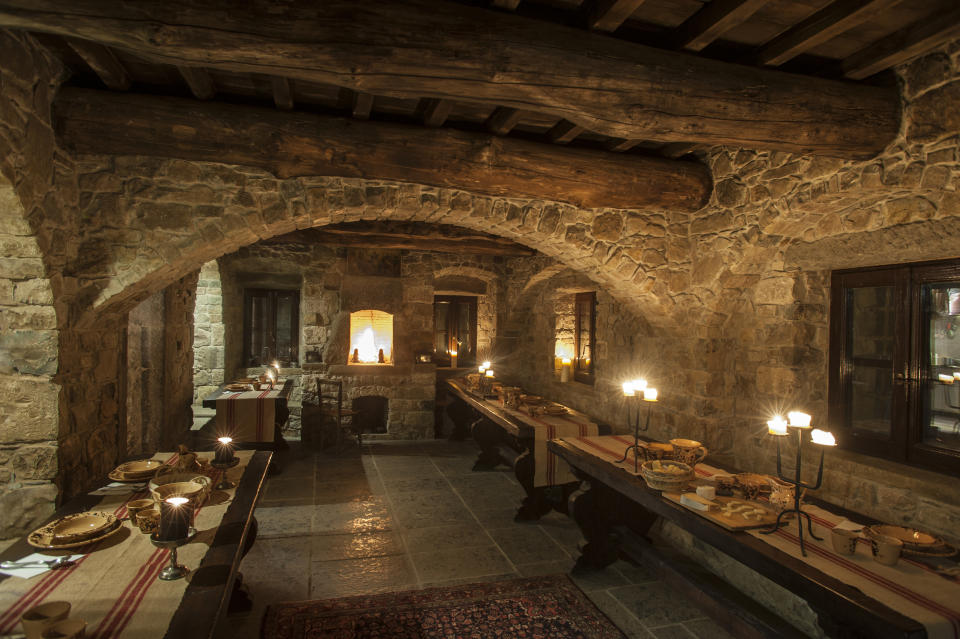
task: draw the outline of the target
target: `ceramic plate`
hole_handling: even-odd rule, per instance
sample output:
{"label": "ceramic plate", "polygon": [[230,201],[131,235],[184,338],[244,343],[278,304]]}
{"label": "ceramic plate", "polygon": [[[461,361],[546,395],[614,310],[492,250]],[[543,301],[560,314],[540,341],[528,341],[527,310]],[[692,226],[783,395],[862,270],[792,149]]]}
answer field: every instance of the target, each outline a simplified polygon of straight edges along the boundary
{"label": "ceramic plate", "polygon": [[164,464],[160,460],[148,459],[146,460],[139,460],[127,462],[117,467],[114,471],[129,476],[139,476],[143,477],[152,475],[159,468]]}
{"label": "ceramic plate", "polygon": [[85,512],[66,516],[42,526],[28,535],[28,541],[32,546],[42,548],[70,548],[92,543],[109,535],[120,527],[120,522],[114,515],[104,512]]}
{"label": "ceramic plate", "polygon": [[944,541],[940,538],[930,534],[911,528],[893,525],[876,525],[872,526],[868,526],[866,531],[868,535],[872,532],[897,538],[901,540],[904,544],[904,549],[909,550],[928,551],[935,548],[944,546]]}
{"label": "ceramic plate", "polygon": [[240,392],[247,391],[251,389],[250,385],[244,384],[234,383],[236,384],[230,384],[226,385],[225,389],[229,391],[236,392]]}
{"label": "ceramic plate", "polygon": [[567,414],[567,409],[562,406],[547,406],[543,408],[543,412],[547,415],[551,415],[555,416]]}
{"label": "ceramic plate", "polygon": [[116,469],[108,473],[108,478],[116,482],[127,483],[142,483],[153,477],[152,474],[141,476],[130,476],[126,474],[118,472]]}

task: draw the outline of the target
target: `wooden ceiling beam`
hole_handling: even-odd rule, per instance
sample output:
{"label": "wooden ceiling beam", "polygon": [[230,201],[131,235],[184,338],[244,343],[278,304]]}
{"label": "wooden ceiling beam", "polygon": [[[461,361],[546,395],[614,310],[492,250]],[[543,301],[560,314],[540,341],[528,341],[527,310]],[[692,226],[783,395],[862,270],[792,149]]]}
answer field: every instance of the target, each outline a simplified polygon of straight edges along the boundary
{"label": "wooden ceiling beam", "polygon": [[108,88],[115,90],[124,91],[129,89],[131,83],[127,71],[109,48],[90,41],[67,37],[65,40],[72,50],[78,54]]}
{"label": "wooden ceiling beam", "polygon": [[168,157],[261,167],[284,179],[299,176],[334,176],[403,181],[502,197],[537,198],[566,202],[580,206],[695,211],[704,205],[713,189],[709,172],[703,164],[648,157],[615,155],[596,150],[576,149],[443,128],[432,128],[385,122],[360,122],[348,119],[222,103],[198,103],[187,99],[63,88],[55,101],[56,123],[59,140],[83,153]]}
{"label": "wooden ceiling beam", "polygon": [[351,112],[353,118],[361,120],[368,120],[372,109],[374,96],[368,93],[358,92],[351,92],[352,105]]}
{"label": "wooden ceiling beam", "polygon": [[616,152],[624,152],[632,148],[641,142],[640,140],[632,139],[615,138],[608,141],[604,144],[604,148],[609,151]]}
{"label": "wooden ceiling beam", "polygon": [[575,139],[578,135],[584,131],[583,127],[566,120],[562,120],[547,131],[546,136],[549,141],[555,144],[566,144]]}
{"label": "wooden ceiling beam", "polygon": [[615,31],[643,4],[644,0],[588,0],[589,4],[588,11],[588,27],[595,30],[609,32]]}
{"label": "wooden ceiling beam", "polygon": [[756,57],[759,63],[774,66],[782,64],[796,56],[872,18],[901,1],[902,0],[838,0],[820,10],[763,46]]}
{"label": "wooden ceiling beam", "polygon": [[273,97],[276,107],[283,110],[291,110],[294,106],[294,101],[292,95],[291,87],[288,79],[280,76],[270,76]]}
{"label": "wooden ceiling beam", "polygon": [[216,93],[212,77],[204,68],[177,65],[178,70],[194,96],[200,100],[209,100],[213,98]]}
{"label": "wooden ceiling beam", "polygon": [[510,11],[515,11],[520,3],[520,0],[490,0],[490,5],[497,8],[504,9]]}
{"label": "wooden ceiling beam", "polygon": [[358,248],[389,249],[401,249],[449,253],[509,256],[531,256],[535,254],[535,250],[503,238],[476,235],[468,236],[452,236],[439,232],[409,233],[335,229],[323,227],[295,232],[290,238],[283,236],[272,238],[270,242],[281,243],[287,241],[302,242]]}
{"label": "wooden ceiling beam", "polygon": [[509,13],[438,0],[328,0],[321,2],[290,0],[277,12],[260,11],[256,3],[238,8],[225,0],[179,4],[173,21],[167,0],[139,0],[136,4],[107,0],[0,0],[0,26],[79,37],[129,52],[155,62],[243,72],[257,72],[345,87],[361,92],[403,99],[432,97],[536,111],[574,122],[590,131],[613,137],[667,142],[686,141],[854,158],[872,157],[894,138],[900,127],[897,88],[865,86],[734,64],[645,46],[556,24],[537,22]]}
{"label": "wooden ceiling beam", "polygon": [[523,113],[517,109],[506,107],[497,107],[485,122],[485,128],[496,135],[506,135],[518,124]]}
{"label": "wooden ceiling beam", "polygon": [[668,158],[675,159],[679,158],[690,153],[698,147],[698,144],[692,143],[679,142],[665,145],[658,150],[664,156]]}
{"label": "wooden ceiling beam", "polygon": [[960,37],[960,8],[945,12],[938,12],[928,18],[915,22],[896,32],[866,47],[842,61],[841,68],[844,76],[851,79],[860,80],[907,61]]}
{"label": "wooden ceiling beam", "polygon": [[449,100],[433,98],[424,98],[419,101],[417,109],[418,117],[424,125],[431,127],[437,127],[442,126],[447,119],[453,108],[453,102]]}
{"label": "wooden ceiling beam", "polygon": [[683,48],[692,51],[700,51],[731,29],[746,21],[758,10],[771,0],[714,0],[704,6],[679,26],[676,30],[673,39],[673,46],[678,49]]}

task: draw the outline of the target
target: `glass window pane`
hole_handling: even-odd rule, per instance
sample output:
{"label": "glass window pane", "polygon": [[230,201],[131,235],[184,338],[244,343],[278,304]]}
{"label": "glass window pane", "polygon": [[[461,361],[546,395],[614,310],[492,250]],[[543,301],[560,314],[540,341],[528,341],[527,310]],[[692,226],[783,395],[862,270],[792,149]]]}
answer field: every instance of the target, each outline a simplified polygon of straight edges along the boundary
{"label": "glass window pane", "polygon": [[892,416],[894,361],[895,315],[894,290],[892,286],[850,288],[848,299],[848,358],[846,363],[849,374],[849,425],[853,428],[883,436],[890,436],[892,429]]}
{"label": "glass window pane", "polygon": [[922,361],[925,369],[922,374],[923,384],[921,395],[921,408],[924,444],[960,452],[960,336],[958,332],[960,321],[960,288],[946,283],[925,284],[921,291],[921,298],[925,311],[926,349]]}
{"label": "glass window pane", "polygon": [[434,306],[434,348],[437,353],[445,356],[448,350],[449,341],[448,324],[450,305],[448,302],[436,302]]}
{"label": "glass window pane", "polygon": [[292,298],[284,296],[278,296],[276,318],[276,358],[282,362],[288,362],[293,359],[292,354],[293,320],[293,302]]}
{"label": "glass window pane", "polygon": [[471,356],[472,332],[470,305],[468,302],[460,302],[458,305],[456,333],[459,357],[464,358]]}

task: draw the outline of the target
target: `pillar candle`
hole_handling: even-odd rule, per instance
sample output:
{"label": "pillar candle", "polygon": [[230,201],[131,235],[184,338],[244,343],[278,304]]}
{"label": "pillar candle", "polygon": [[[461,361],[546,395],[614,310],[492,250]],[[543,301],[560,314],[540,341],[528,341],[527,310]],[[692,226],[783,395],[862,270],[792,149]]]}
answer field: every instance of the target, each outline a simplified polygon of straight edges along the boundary
{"label": "pillar candle", "polygon": [[232,437],[222,437],[217,439],[218,443],[215,448],[215,462],[220,463],[229,463],[233,458]]}
{"label": "pillar candle", "polygon": [[561,361],[561,376],[560,381],[565,383],[570,381],[570,372],[572,368],[572,361],[568,358],[563,358]]}
{"label": "pillar candle", "polygon": [[457,368],[458,364],[457,360],[458,352],[456,351],[451,350],[449,352],[451,359],[451,368]]}
{"label": "pillar candle", "polygon": [[187,538],[189,529],[193,516],[193,508],[188,499],[184,497],[171,497],[161,502],[158,538],[163,541],[170,541]]}

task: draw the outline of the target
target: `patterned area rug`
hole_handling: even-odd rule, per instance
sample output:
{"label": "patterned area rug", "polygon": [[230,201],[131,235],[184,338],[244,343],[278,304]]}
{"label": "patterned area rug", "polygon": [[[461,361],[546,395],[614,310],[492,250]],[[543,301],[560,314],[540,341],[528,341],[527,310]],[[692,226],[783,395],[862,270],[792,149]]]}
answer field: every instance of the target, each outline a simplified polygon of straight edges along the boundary
{"label": "patterned area rug", "polygon": [[458,639],[627,639],[564,574],[476,584],[323,600],[283,603],[270,606],[265,614],[261,636],[265,639],[412,639],[431,638]]}

